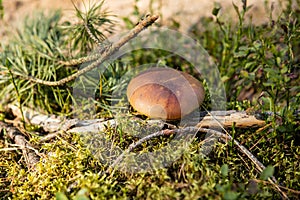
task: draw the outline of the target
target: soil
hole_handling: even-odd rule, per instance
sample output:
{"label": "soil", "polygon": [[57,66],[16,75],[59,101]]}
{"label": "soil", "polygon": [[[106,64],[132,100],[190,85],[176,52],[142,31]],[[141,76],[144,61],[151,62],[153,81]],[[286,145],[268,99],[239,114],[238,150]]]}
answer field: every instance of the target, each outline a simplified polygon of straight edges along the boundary
{"label": "soil", "polygon": [[[219,0],[215,1],[207,0],[106,0],[104,6],[111,14],[117,16],[113,19],[118,23],[117,29],[118,31],[122,30],[124,24],[122,20],[123,17],[133,16],[134,6],[137,6],[140,12],[145,14],[150,12],[160,14],[159,22],[166,26],[170,26],[175,23],[180,24],[180,31],[187,32],[190,27],[196,23],[203,17],[213,17],[212,12],[215,5],[219,5],[222,7],[220,14],[228,20],[235,21],[238,19],[237,15],[234,10],[232,3],[237,4],[241,10],[242,5],[241,0]],[[0,20],[0,36],[2,43],[10,33],[10,32],[21,24],[25,16],[29,15],[37,11],[41,11],[46,12],[52,9],[61,9],[65,17],[72,18],[74,15],[74,6],[71,0],[3,0],[4,12],[3,19]],[[280,11],[280,0],[275,0],[271,3],[265,3],[265,1],[257,0],[248,0],[248,5],[252,6],[247,15],[248,19],[252,18],[252,21],[257,24],[265,23],[270,16],[269,11],[272,3],[274,6],[274,10],[273,14],[277,15]],[[84,10],[91,2],[100,2],[100,0],[86,0],[80,1],[73,0],[74,4],[78,7]],[[134,18],[131,20],[139,20]]]}

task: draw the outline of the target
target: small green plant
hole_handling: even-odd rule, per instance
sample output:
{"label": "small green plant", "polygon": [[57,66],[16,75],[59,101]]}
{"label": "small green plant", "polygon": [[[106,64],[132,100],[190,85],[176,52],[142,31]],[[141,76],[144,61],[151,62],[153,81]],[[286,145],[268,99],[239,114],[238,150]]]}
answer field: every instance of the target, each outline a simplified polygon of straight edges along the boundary
{"label": "small green plant", "polygon": [[[108,18],[108,14],[102,10],[103,1],[98,4],[93,4],[85,14],[76,7],[76,14],[81,22],[73,25],[69,22],[61,22],[61,13],[58,11],[54,12],[47,16],[42,13],[37,13],[34,18],[26,17],[23,28],[19,30],[17,35],[11,40],[10,44],[4,47],[4,51],[0,53],[2,63],[0,69],[2,76],[0,83],[1,90],[0,95],[5,96],[9,96],[9,101],[13,102],[17,99],[21,105],[25,105],[31,107],[35,107],[47,112],[68,114],[72,111],[70,108],[73,101],[71,83],[62,86],[52,87],[34,83],[29,80],[19,77],[32,77],[48,81],[52,81],[59,80],[77,71],[80,66],[66,66],[61,62],[72,58],[66,53],[69,52],[77,57],[84,55],[96,48],[99,43],[105,39],[105,33],[112,33],[113,22]],[[96,43],[90,39],[91,34],[98,42]],[[14,90],[19,94],[15,95]]]}
{"label": "small green plant", "polygon": [[[278,117],[282,118],[282,124],[286,125],[295,120],[295,115],[299,109],[299,96],[300,90],[297,82],[299,82],[299,47],[299,27],[300,29],[298,10],[294,10],[289,6],[276,20],[271,18],[269,23],[259,26],[249,23],[245,25],[245,15],[251,7],[247,5],[247,1],[242,1],[243,5],[241,11],[234,3],[233,5],[238,17],[238,24],[234,25],[222,21],[222,17],[219,14],[220,7],[216,7],[212,12],[216,19],[216,23],[220,31],[213,25],[213,21],[202,19],[210,29],[199,38],[201,42],[218,64],[226,89],[227,96],[230,103],[230,108],[237,109],[240,100],[246,99],[251,100],[251,104],[257,106],[256,109],[263,111],[270,111],[275,114],[270,117],[275,129],[276,127]],[[272,17],[273,8],[270,11]]]}
{"label": "small green plant", "polygon": [[[42,78],[46,80],[53,80],[58,79],[73,71],[75,69],[65,68],[57,62],[64,58],[61,47],[65,42],[65,37],[62,29],[58,24],[61,17],[60,12],[54,12],[51,16],[47,17],[41,13],[37,14],[36,18],[32,19],[26,18],[24,27],[10,43],[10,45],[5,47],[3,53],[1,53],[2,62],[1,71],[4,75],[0,82],[1,94],[3,96],[10,95],[9,101],[19,100],[22,105],[27,105],[36,106],[48,112],[66,112],[70,101],[70,90],[66,87],[58,87],[52,88],[28,82],[30,81],[17,78],[18,74]],[[13,83],[9,80],[14,80],[15,89],[20,94],[15,96]],[[8,71],[12,72],[13,79],[9,75]]]}
{"label": "small green plant", "polygon": [[110,13],[103,8],[104,1],[99,1],[99,3],[93,3],[89,1],[87,6],[85,2],[84,4],[85,10],[83,11],[78,8],[74,5],[75,10],[77,19],[80,21],[78,24],[68,24],[65,29],[73,34],[68,36],[67,43],[72,45],[72,52],[75,52],[77,54],[76,57],[85,56],[89,53],[97,48],[103,48],[104,42],[108,34],[112,34],[114,29],[114,21],[111,19],[113,16],[109,14]]}

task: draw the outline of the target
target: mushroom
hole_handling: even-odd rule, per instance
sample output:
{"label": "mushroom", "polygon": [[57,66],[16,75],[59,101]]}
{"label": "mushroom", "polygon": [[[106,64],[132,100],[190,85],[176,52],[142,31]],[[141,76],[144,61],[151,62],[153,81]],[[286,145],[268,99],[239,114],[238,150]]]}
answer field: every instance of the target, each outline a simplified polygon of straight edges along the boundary
{"label": "mushroom", "polygon": [[138,112],[151,118],[157,118],[167,120],[178,120],[189,114],[201,105],[204,99],[205,95],[204,89],[202,83],[190,75],[184,72],[169,68],[158,68],[154,67],[144,71],[139,74],[131,80],[127,88],[127,97],[132,107]]}

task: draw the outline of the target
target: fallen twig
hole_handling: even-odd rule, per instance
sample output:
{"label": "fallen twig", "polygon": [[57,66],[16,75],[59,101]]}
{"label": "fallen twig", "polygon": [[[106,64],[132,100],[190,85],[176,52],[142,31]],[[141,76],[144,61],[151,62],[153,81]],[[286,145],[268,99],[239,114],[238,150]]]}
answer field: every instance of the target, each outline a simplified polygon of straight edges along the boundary
{"label": "fallen twig", "polygon": [[147,141],[160,136],[164,136],[172,134],[176,133],[175,132],[175,130],[163,130],[156,132],[147,136],[142,138],[136,142],[131,144],[122,154],[118,156],[118,157],[114,162],[114,163],[110,165],[108,169],[107,169],[105,173],[109,173],[110,169],[114,168],[115,166],[121,162],[125,155],[129,153],[134,150],[134,149],[142,144]]}
{"label": "fallen twig", "polygon": [[[300,196],[300,191],[291,189],[283,186],[278,185],[278,187],[282,189],[292,193]],[[267,181],[255,179],[250,180],[258,183],[268,184],[272,184],[271,185],[273,184]]]}
{"label": "fallen twig", "polygon": [[[178,129],[172,130],[162,130],[149,135],[143,138],[142,138],[136,142],[131,144],[121,155],[119,155],[112,165],[111,164],[105,173],[109,173],[110,170],[116,166],[121,162],[125,155],[131,152],[137,147],[141,145],[143,143],[154,138],[161,136],[165,136],[173,134],[192,133],[202,132],[207,133],[212,135],[209,137],[215,137],[220,138],[225,142],[229,141],[233,141],[236,146],[238,147],[239,151],[246,155],[255,165],[257,169],[261,172],[266,168],[255,156],[236,140],[234,139],[229,135],[215,130],[203,128],[191,127],[187,127],[185,128]],[[277,183],[276,179],[273,175],[271,180],[271,178],[269,178],[270,185],[271,184],[279,191],[281,195],[284,199],[288,199],[288,196],[281,189]]]}
{"label": "fallen twig", "polygon": [[223,139],[223,141],[234,141],[234,144],[238,147],[240,151],[246,155],[255,165],[260,172],[261,172],[266,168],[255,156],[236,140],[231,137],[231,136],[221,132],[215,130],[203,128],[191,127],[185,127],[187,128],[182,128],[173,130],[169,130],[169,129],[159,131],[142,138],[136,142],[131,144],[127,149],[127,150],[122,153],[115,161],[110,167],[113,167],[117,165],[122,159],[125,155],[126,154],[130,152],[143,143],[156,137],[169,135],[174,134],[190,133],[191,132],[193,133],[202,132],[211,134],[211,137],[215,136],[215,137]]}
{"label": "fallen twig", "polygon": [[8,137],[15,142],[16,145],[22,149],[22,152],[26,163],[28,168],[30,169],[34,168],[35,164],[38,162],[39,162],[40,157],[37,155],[34,149],[26,139],[24,136],[17,128],[10,125],[4,122],[0,121],[0,132],[5,131]]}

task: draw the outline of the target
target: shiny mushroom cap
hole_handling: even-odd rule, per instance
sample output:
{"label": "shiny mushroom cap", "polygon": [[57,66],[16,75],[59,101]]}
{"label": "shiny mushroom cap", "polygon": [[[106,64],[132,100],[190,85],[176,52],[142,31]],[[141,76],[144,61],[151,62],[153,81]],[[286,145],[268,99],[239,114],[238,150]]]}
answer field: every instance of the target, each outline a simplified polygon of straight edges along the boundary
{"label": "shiny mushroom cap", "polygon": [[130,103],[136,111],[151,118],[156,118],[168,120],[176,120],[182,118],[193,111],[201,105],[204,99],[205,95],[204,89],[202,83],[190,75],[184,72],[169,68],[151,68],[144,71],[132,79],[129,84],[127,90],[127,96]]}

